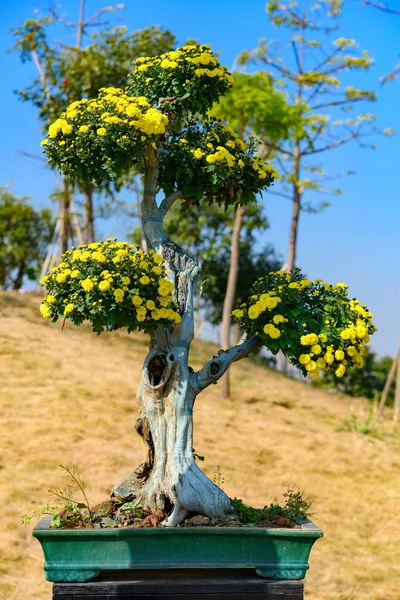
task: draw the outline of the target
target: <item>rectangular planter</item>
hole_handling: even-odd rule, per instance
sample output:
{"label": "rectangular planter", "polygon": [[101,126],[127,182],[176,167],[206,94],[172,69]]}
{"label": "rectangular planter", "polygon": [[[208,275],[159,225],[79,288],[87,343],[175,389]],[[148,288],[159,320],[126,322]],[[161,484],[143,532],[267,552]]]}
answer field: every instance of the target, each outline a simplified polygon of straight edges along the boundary
{"label": "rectangular planter", "polygon": [[50,528],[51,517],[45,517],[34,527],[33,534],[41,543],[45,558],[44,568],[47,580],[55,582],[82,582],[91,580],[104,570],[129,569],[219,568],[255,568],[258,574],[266,579],[281,580],[302,580],[309,566],[308,561],[312,545],[324,533],[309,520],[302,521],[300,529],[268,528],[225,528],[221,527],[179,528],[54,529]]}

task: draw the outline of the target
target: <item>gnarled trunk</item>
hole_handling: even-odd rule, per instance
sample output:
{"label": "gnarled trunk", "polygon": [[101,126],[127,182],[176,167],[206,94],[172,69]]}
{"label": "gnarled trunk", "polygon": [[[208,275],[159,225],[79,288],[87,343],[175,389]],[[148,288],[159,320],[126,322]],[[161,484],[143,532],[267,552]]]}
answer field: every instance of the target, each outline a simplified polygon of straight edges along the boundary
{"label": "gnarled trunk", "polygon": [[[158,208],[155,201],[157,174],[157,162],[155,153],[150,153],[146,168],[142,214],[146,237],[154,250],[162,255],[166,265],[168,278],[175,284],[175,299],[182,319],[180,324],[168,328],[161,326],[152,334],[149,352],[145,360],[137,397],[140,413],[136,428],[146,447],[146,460],[113,488],[112,495],[128,499],[135,498],[148,510],[162,509],[169,515],[163,525],[170,526],[178,525],[191,513],[202,514],[212,518],[224,517],[234,511],[228,496],[211,481],[198,467],[193,456],[193,407],[196,395],[210,383],[206,373],[204,384],[188,365],[189,348],[194,336],[194,289],[199,267],[192,257],[168,238],[162,228],[162,219],[169,205],[179,196],[175,193]],[[221,367],[219,377],[226,370]]]}
{"label": "gnarled trunk", "polygon": [[146,460],[114,488],[113,494],[127,499],[136,498],[145,508],[153,511],[160,509],[170,514],[164,523],[167,526],[179,525],[189,514],[203,514],[211,518],[223,518],[234,511],[227,495],[212,482],[199,468],[193,456],[193,407],[195,399],[195,391],[191,385],[188,361],[188,347],[183,346],[170,332],[159,329],[153,338],[150,350],[144,362],[142,379],[137,393],[140,415],[135,427],[142,439],[146,449]]}

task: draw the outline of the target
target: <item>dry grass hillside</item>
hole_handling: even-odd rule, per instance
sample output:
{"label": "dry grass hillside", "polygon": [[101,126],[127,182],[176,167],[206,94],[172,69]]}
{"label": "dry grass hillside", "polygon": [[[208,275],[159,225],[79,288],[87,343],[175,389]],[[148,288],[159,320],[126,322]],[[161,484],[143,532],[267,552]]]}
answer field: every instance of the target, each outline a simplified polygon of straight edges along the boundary
{"label": "dry grass hillside", "polygon": [[[400,442],[396,437],[376,437],[334,431],[348,416],[351,408],[367,407],[367,403],[327,394],[304,383],[292,381],[244,360],[233,367],[233,398],[221,402],[218,386],[213,386],[197,399],[195,413],[195,451],[205,456],[204,469],[212,478],[216,464],[221,466],[226,492],[258,507],[279,498],[290,483],[295,483],[315,498],[315,520],[324,529],[325,539],[317,541],[311,555],[311,570],[306,580],[307,600],[398,600],[400,585]],[[136,416],[135,392],[147,343],[146,337],[118,333],[96,336],[87,328],[62,327],[44,321],[38,314],[38,298],[35,294],[17,295],[3,293],[0,297],[0,388],[1,392],[0,461],[0,496],[2,508],[0,546],[0,598],[10,600],[45,600],[51,598],[51,585],[43,579],[41,546],[31,536],[31,526],[20,525],[21,516],[35,507],[41,507],[47,499],[46,488],[63,483],[57,465],[61,462],[77,465],[87,481],[89,496],[93,504],[107,495],[112,485],[129,472],[141,459],[141,441],[132,429]],[[216,349],[210,344],[196,342],[193,349],[192,366],[199,367]]]}

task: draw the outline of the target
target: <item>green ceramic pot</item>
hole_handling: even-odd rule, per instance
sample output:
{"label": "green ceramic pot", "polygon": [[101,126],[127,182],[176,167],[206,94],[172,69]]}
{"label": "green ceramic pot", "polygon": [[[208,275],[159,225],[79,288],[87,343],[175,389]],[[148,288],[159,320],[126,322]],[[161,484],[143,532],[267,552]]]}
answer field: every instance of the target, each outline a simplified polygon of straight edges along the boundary
{"label": "green ceramic pot", "polygon": [[45,558],[44,568],[47,580],[55,582],[82,582],[91,580],[104,570],[129,569],[217,568],[255,568],[258,574],[266,579],[281,580],[301,580],[309,567],[308,560],[311,549],[315,541],[324,533],[309,520],[302,521],[301,528],[292,529],[278,528],[224,528],[220,527],[176,528],[56,529],[50,529],[51,517],[40,519],[32,534],[41,542]]}

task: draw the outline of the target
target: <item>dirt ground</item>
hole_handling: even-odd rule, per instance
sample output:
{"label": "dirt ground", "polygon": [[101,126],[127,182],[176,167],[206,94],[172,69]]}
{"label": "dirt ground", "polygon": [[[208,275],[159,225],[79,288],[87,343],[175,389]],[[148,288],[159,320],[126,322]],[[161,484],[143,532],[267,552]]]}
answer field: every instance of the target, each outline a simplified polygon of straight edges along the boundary
{"label": "dirt ground", "polygon": [[[306,580],[306,600],[398,600],[400,585],[400,436],[375,437],[336,431],[353,410],[367,410],[368,402],[330,394],[304,383],[291,380],[256,365],[248,359],[233,365],[232,399],[221,401],[219,386],[212,386],[197,398],[195,410],[195,450],[206,459],[201,465],[210,477],[220,468],[227,493],[255,506],[261,506],[281,498],[288,485],[296,484],[314,498],[315,521],[324,531],[325,537],[317,542],[311,554],[311,568]],[[32,526],[20,525],[22,514],[45,505],[48,486],[63,485],[58,463],[76,464],[87,484],[87,492],[93,504],[104,499],[113,485],[142,460],[141,441],[132,428],[137,416],[135,393],[147,344],[147,337],[118,332],[97,337],[87,326],[80,329],[46,322],[37,312],[39,297],[34,294],[17,295],[3,292],[0,296],[0,385],[2,409],[0,416],[0,498],[3,509],[0,542],[0,600],[46,600],[51,598],[51,585],[44,580],[42,552],[38,542],[31,537]],[[192,366],[197,369],[216,352],[213,345],[198,341],[193,344]],[[383,430],[390,431],[389,412]]]}

